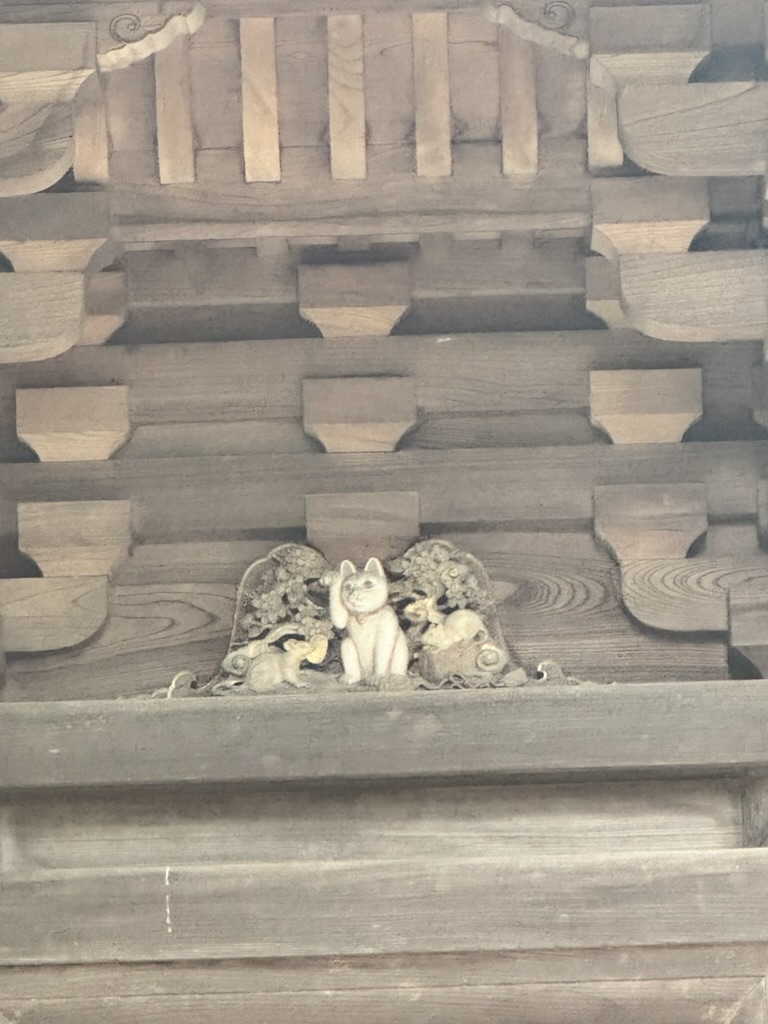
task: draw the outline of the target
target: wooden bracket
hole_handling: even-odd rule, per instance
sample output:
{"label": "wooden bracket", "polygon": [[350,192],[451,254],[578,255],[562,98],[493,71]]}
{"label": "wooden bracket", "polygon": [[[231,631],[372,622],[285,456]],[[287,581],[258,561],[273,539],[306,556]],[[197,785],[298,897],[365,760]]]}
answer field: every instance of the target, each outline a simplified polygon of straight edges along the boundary
{"label": "wooden bracket", "polygon": [[416,422],[415,381],[411,378],[388,377],[358,378],[341,378],[303,380],[303,419],[305,432],[321,441],[327,452],[393,452],[399,440]]}
{"label": "wooden bracket", "polygon": [[376,264],[363,264],[303,265],[299,267],[299,304],[301,315],[316,324],[324,337],[387,336],[408,309],[411,301],[410,273],[408,264],[402,261]]}
{"label": "wooden bracket", "polygon": [[702,371],[697,369],[590,371],[590,421],[608,434],[614,444],[659,443],[680,442],[686,430],[702,416]]}
{"label": "wooden bracket", "polygon": [[32,558],[46,577],[108,576],[128,557],[131,540],[131,505],[129,501],[76,501],[62,502],[20,503],[17,510],[19,549]]}
{"label": "wooden bracket", "polygon": [[595,534],[612,552],[620,564],[630,560],[666,558],[686,558],[689,548],[707,531],[707,510],[706,487],[701,484],[658,484],[638,485],[597,486],[594,493]]}
{"label": "wooden bracket", "polygon": [[107,459],[128,439],[130,432],[128,389],[123,386],[26,389],[16,391],[16,419],[18,436],[32,448],[42,461],[90,461]]}
{"label": "wooden bracket", "polygon": [[415,492],[384,492],[306,495],[306,511],[307,535],[309,543],[320,550],[332,564],[347,558],[359,563],[372,556],[384,559],[396,557],[420,537],[419,495]]}

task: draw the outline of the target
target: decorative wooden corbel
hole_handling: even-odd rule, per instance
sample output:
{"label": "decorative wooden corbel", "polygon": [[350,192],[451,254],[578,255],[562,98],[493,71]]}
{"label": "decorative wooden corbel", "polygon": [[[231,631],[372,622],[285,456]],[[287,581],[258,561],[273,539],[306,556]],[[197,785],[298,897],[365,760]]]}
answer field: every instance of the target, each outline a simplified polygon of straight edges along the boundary
{"label": "decorative wooden corbel", "polygon": [[751,662],[764,678],[768,678],[768,580],[766,576],[740,581],[731,586],[728,593],[729,605],[730,642],[732,647],[739,651]]}
{"label": "decorative wooden corbel", "polygon": [[590,4],[584,0],[543,0],[505,0],[505,2],[487,5],[487,16],[522,39],[557,51],[567,56],[585,59],[589,56],[589,45],[587,41],[587,16]]}
{"label": "decorative wooden corbel", "polygon": [[141,16],[134,13],[118,15],[102,25],[89,21],[54,23],[4,24],[0,41],[0,93],[3,103],[0,113],[0,197],[26,195],[44,190],[58,181],[75,162],[75,102],[79,88],[94,74],[128,66],[166,48],[178,38],[196,32],[205,17],[204,6],[190,0],[181,4],[167,5],[156,3],[144,7]]}
{"label": "decorative wooden corbel", "polygon": [[303,381],[303,419],[305,432],[317,438],[328,452],[392,452],[401,438],[416,422],[415,381],[411,378],[389,377],[341,377],[325,379],[309,379]]}
{"label": "decorative wooden corbel", "polygon": [[701,369],[624,370],[590,371],[590,421],[608,434],[614,444],[676,443],[681,441],[686,430],[703,415]]}
{"label": "decorative wooden corbel", "polygon": [[387,336],[411,305],[410,269],[406,262],[382,263],[303,265],[298,268],[298,289],[300,314],[318,327],[324,337]]}
{"label": "decorative wooden corbel", "polygon": [[131,505],[129,501],[74,501],[70,502],[48,502],[20,503],[17,508],[19,549],[33,559],[45,577],[81,577],[108,576],[128,557],[131,539]]}
{"label": "decorative wooden corbel", "polygon": [[130,434],[130,420],[127,388],[123,386],[105,386],[101,387],[22,389],[16,391],[16,420],[18,437],[31,447],[43,462],[58,461],[87,461],[106,460],[127,441]]}
{"label": "decorative wooden corbel", "polygon": [[420,537],[419,495],[415,492],[393,492],[383,491],[363,493],[330,493],[305,496],[307,533],[308,543],[321,551],[332,565],[347,557],[359,563],[371,557],[395,558]]}

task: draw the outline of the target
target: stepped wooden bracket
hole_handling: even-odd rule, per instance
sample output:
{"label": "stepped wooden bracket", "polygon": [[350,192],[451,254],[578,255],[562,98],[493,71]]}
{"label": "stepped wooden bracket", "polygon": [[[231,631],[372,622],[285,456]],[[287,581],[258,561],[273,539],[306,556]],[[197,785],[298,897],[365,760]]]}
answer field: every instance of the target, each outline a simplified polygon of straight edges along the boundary
{"label": "stepped wooden bracket", "polygon": [[768,331],[768,290],[765,285],[768,268],[768,253],[753,250],[687,252],[693,238],[709,221],[707,180],[694,178],[680,180],[650,177],[595,180],[592,187],[593,213],[592,248],[613,262],[613,271],[599,264],[594,256],[588,266],[587,297],[589,308],[615,326],[631,327],[651,337],[669,341],[698,342],[763,339]]}
{"label": "stepped wooden bracket", "polygon": [[[589,13],[589,32],[591,48],[590,68],[587,92],[589,166],[591,170],[603,171],[621,168],[625,157],[625,110],[619,106],[624,93],[636,86],[659,90],[658,97],[667,86],[684,86],[696,66],[709,52],[711,44],[709,6],[704,4],[677,4],[621,7],[592,7]],[[707,171],[694,172],[705,176]]]}
{"label": "stepped wooden bracket", "polygon": [[303,384],[303,420],[305,432],[317,438],[328,452],[393,452],[401,438],[416,422],[415,381],[411,378],[388,377],[358,378],[306,379]]}
{"label": "stepped wooden bracket", "polygon": [[595,533],[610,549],[620,565],[622,601],[627,611],[641,624],[664,632],[730,632],[730,645],[746,655],[764,675],[768,675],[768,556],[757,553],[751,557],[687,558],[688,549],[707,530],[707,511],[704,485],[601,486],[595,490]]}
{"label": "stepped wooden bracket", "polygon": [[420,537],[419,495],[415,492],[381,492],[335,494],[331,493],[305,496],[307,533],[308,542],[322,552],[332,565],[348,557],[358,565],[371,557],[386,559],[396,557]]}
{"label": "stepped wooden bracket", "polygon": [[702,416],[702,374],[700,368],[688,369],[591,371],[590,376],[590,419],[593,424],[606,432],[615,444],[680,443],[686,430]]}
{"label": "stepped wooden bracket", "polygon": [[108,459],[130,436],[128,389],[122,386],[98,387],[31,389],[21,389],[16,391],[16,419],[18,436],[33,449],[43,462],[58,461],[91,461]]}
{"label": "stepped wooden bracket", "polygon": [[104,24],[88,21],[73,22],[4,24],[0,44],[0,94],[4,102],[0,112],[0,196],[19,196],[41,191],[56,183],[76,161],[76,121],[84,115],[85,123],[80,125],[80,140],[85,142],[84,129],[95,130],[98,121],[92,106],[78,112],[75,98],[82,85],[97,72],[125,67],[163,50],[181,36],[197,31],[206,13],[200,3],[188,2],[175,5],[175,11],[160,3],[142,5],[142,16],[133,12],[111,16]]}
{"label": "stepped wooden bracket", "polygon": [[48,502],[20,503],[17,507],[19,548],[34,560],[45,577],[77,577],[108,576],[128,557],[131,539],[131,505],[129,501],[75,501],[71,502]]}
{"label": "stepped wooden bracket", "polygon": [[52,358],[79,344],[101,344],[123,323],[125,316],[125,288],[122,273],[100,272],[100,268],[113,259],[115,248],[109,240],[109,215],[107,197],[94,191],[0,199],[0,250],[12,263],[15,272],[0,275],[0,363],[19,362]]}
{"label": "stepped wooden bracket", "polygon": [[387,336],[411,305],[410,267],[402,261],[377,264],[360,264],[304,265],[299,267],[298,289],[300,314],[318,327],[324,337]]}
{"label": "stepped wooden bracket", "polygon": [[686,253],[696,234],[710,221],[708,186],[706,178],[678,180],[655,177],[607,178],[593,180],[591,190],[593,217],[591,249],[613,260],[628,254]]}
{"label": "stepped wooden bracket", "polygon": [[744,654],[760,673],[763,678],[768,678],[768,579],[764,576],[738,582],[731,586],[728,593],[729,605],[730,639],[731,646]]}

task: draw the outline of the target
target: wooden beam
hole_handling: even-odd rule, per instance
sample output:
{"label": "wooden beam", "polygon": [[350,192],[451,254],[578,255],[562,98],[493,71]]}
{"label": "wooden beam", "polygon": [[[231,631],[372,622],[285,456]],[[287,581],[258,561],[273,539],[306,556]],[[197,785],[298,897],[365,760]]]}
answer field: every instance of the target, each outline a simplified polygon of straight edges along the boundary
{"label": "wooden beam", "polygon": [[154,60],[155,76],[157,140],[159,177],[161,184],[177,183],[194,183],[196,179],[195,162],[195,145],[192,118],[188,39],[182,36],[165,49],[155,54]]}
{"label": "wooden beam", "polygon": [[[427,524],[462,523],[539,523],[539,528],[588,527],[593,515],[593,488],[603,480],[631,479],[641,487],[666,479],[671,487],[686,479],[702,480],[711,516],[732,518],[756,515],[758,482],[765,465],[765,446],[759,442],[688,443],[680,446],[638,445],[627,446],[591,445],[507,449],[502,458],[495,449],[416,450],[371,454],[325,454],[311,453],[240,456],[224,461],[217,457],[127,459],[120,462],[30,465],[0,464],[0,488],[7,500],[48,501],[132,499],[142,537],[147,541],[182,540],[213,530],[221,540],[246,531],[304,527],[304,494],[388,491],[395,478],[400,489],[420,492],[422,522]],[[445,478],[454,484],[446,491]],[[226,491],[227,502],[218,499]]]}
{"label": "wooden beam", "polygon": [[633,179],[609,178],[595,179],[592,184],[593,220],[591,248],[607,257],[614,258],[620,254],[674,252],[685,253],[697,233],[710,221],[708,186],[706,179],[684,179],[678,180],[649,176]]}
{"label": "wooden beam", "polygon": [[764,678],[768,677],[768,603],[766,581],[758,577],[736,582],[729,588],[729,619],[731,634],[730,640],[732,645],[742,652],[754,665]]}
{"label": "wooden beam", "polygon": [[[352,1024],[362,1018],[378,1022],[395,1019],[404,1024],[419,1024],[427,1013],[439,1019],[449,1015],[458,1024],[469,1024],[479,1018],[491,1024],[559,1024],[567,1012],[582,1020],[598,1018],[602,1024],[618,1024],[640,1018],[653,1024],[674,1020],[675,1024],[705,1024],[708,1013],[712,1020],[723,1021],[740,997],[754,984],[754,979],[607,982],[521,986],[506,985],[484,986],[464,983],[422,987],[412,976],[406,984],[375,989],[304,991],[299,988],[262,992],[256,984],[234,992],[198,991],[200,967],[197,976],[187,967],[192,982],[182,993],[157,994],[148,990],[143,994],[120,995],[120,980],[93,998],[52,996],[46,999],[5,1000],[3,1006],[19,1024],[60,1024],[72,1013],[80,1024],[99,1024],[107,1018],[113,1024],[154,1024],[159,1019],[175,1022],[193,1014],[194,1024],[217,1024],[225,1011],[229,1024],[246,1024],[253,1019],[253,1006],[256,1002],[273,1024],[290,1024],[299,1012],[305,1024],[322,1024],[330,1013],[338,1024]],[[736,1016],[732,1024],[765,1024],[761,1018]],[[346,969],[356,975],[362,968],[356,963]],[[59,978],[65,990],[70,979],[64,974]],[[23,973],[37,973],[28,967]]]}
{"label": "wooden beam", "polygon": [[[66,872],[6,878],[0,897],[0,959],[5,963],[82,963],[94,960],[148,961],[252,956],[269,957],[438,952],[538,949],[575,949],[597,946],[676,946],[712,942],[766,942],[768,925],[756,894],[768,885],[768,850],[748,850],[591,856],[469,859],[440,857],[430,861],[408,861],[219,865],[215,870],[175,865],[125,872]],[[50,930],[50,920],[78,921],[77,943],[68,929]],[[105,906],[120,907],[119,915],[105,914]],[[569,906],[565,918],[555,908]]]}
{"label": "wooden beam", "polygon": [[[621,686],[538,688],[473,693],[349,694],[306,700],[263,697],[249,701],[61,701],[0,704],[0,722],[5,741],[0,752],[0,788],[66,787],[248,781],[258,785],[327,779],[492,778],[598,772],[602,776],[650,773],[678,776],[705,769],[710,772],[767,771],[768,753],[764,740],[768,719],[763,680],[741,680]],[[188,750],[198,750],[200,757],[190,760]],[[722,932],[711,941],[727,941]],[[178,742],[167,743],[171,731]]]}
{"label": "wooden beam", "polygon": [[595,489],[595,532],[597,537],[607,545],[619,562],[648,558],[685,558],[692,544],[706,532],[708,524],[706,490],[701,484],[651,484],[641,485],[633,484],[600,486]]}
{"label": "wooden beam", "polygon": [[537,174],[538,169],[538,116],[535,75],[535,45],[499,25],[498,34],[501,99],[502,169],[505,176]]}
{"label": "wooden beam", "polygon": [[367,174],[365,101],[363,79],[363,20],[360,14],[340,14],[328,17],[328,56],[329,132],[331,171],[334,179],[364,179]]}
{"label": "wooden beam", "polygon": [[275,182],[281,179],[281,167],[274,18],[255,18],[243,18],[240,22],[240,55],[241,65],[245,182],[268,181]]}
{"label": "wooden beam", "polygon": [[105,102],[101,83],[98,76],[94,74],[88,78],[76,95],[74,111],[74,148],[73,171],[75,179],[80,182],[91,182],[104,185],[109,179],[109,143]]}
{"label": "wooden beam", "polygon": [[416,165],[418,175],[425,177],[449,176],[452,172],[451,143],[451,115],[449,89],[448,35],[448,21],[446,12],[412,14],[415,96],[416,136]]}
{"label": "wooden beam", "polygon": [[54,272],[50,273],[17,273],[0,275],[0,364],[53,358],[79,343],[85,314],[84,301],[85,278],[81,273]]}

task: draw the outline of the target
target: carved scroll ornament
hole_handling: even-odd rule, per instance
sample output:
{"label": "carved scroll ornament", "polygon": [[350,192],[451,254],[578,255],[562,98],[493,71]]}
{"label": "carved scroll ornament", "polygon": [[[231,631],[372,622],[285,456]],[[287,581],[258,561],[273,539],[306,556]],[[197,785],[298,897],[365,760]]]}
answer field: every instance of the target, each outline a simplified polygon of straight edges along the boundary
{"label": "carved scroll ornament", "polygon": [[218,696],[241,694],[335,692],[354,690],[387,691],[483,688],[522,684],[527,677],[512,659],[503,638],[486,571],[477,559],[444,540],[424,540],[413,545],[401,556],[383,564],[373,557],[360,569],[347,560],[334,570],[319,551],[305,545],[289,544],[278,547],[248,568],[238,589],[234,623],[228,650],[215,677],[199,685],[190,672],[179,673],[164,696]]}

